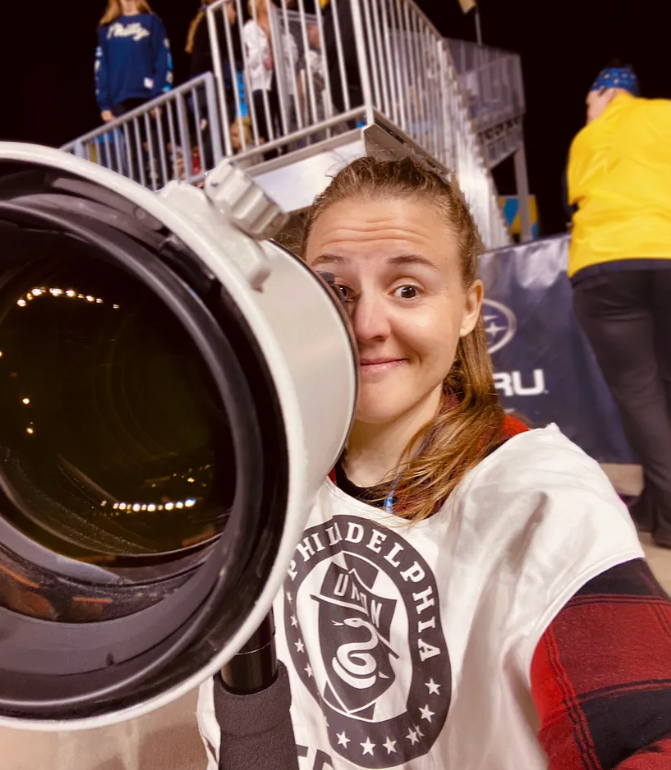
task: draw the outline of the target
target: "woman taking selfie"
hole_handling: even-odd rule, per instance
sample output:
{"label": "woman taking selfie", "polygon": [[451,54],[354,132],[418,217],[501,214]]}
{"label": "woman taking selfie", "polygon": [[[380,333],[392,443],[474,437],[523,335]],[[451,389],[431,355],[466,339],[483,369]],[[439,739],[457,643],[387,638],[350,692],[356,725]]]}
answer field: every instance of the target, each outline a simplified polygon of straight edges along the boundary
{"label": "woman taking selfie", "polygon": [[[290,673],[292,717],[300,767],[368,768],[409,767],[419,770],[606,770],[654,770],[671,767],[671,603],[646,566],[631,518],[598,465],[553,427],[532,431],[504,414],[496,395],[481,313],[483,287],[477,276],[477,260],[482,248],[472,219],[457,191],[416,160],[384,161],[363,158],[341,171],[309,212],[303,253],[311,268],[329,273],[348,308],[360,355],[360,393],[355,422],[342,458],[321,490],[275,606],[278,653]],[[201,689],[198,717],[214,769],[219,738],[210,682]]]}

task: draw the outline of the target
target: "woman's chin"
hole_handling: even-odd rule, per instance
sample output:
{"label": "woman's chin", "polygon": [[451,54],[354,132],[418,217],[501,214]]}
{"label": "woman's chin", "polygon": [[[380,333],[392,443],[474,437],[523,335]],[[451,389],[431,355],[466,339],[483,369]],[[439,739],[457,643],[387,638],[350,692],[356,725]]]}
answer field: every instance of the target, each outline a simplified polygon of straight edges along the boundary
{"label": "woman's chin", "polygon": [[379,399],[368,399],[364,398],[359,400],[355,418],[356,422],[361,423],[378,425],[392,422],[401,415],[403,410],[399,409],[397,404],[392,403],[385,403]]}
{"label": "woman's chin", "polygon": [[[418,429],[428,421],[433,418],[439,409],[442,396],[443,385],[441,380],[437,385],[423,394],[414,394],[409,399],[407,389],[401,388],[382,387],[378,384],[363,384],[360,390],[355,419],[357,423],[373,425],[383,425],[414,414],[419,423]],[[416,391],[421,390],[416,386]]]}

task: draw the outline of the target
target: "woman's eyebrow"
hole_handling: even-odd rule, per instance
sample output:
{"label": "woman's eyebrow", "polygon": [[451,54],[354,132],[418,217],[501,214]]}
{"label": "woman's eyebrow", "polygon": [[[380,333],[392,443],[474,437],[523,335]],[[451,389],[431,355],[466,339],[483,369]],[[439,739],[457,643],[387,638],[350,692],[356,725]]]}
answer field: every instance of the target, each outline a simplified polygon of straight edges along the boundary
{"label": "woman's eyebrow", "polygon": [[407,254],[389,258],[387,261],[391,264],[405,265],[410,264],[416,264],[429,267],[438,270],[439,268],[434,262],[427,258],[416,254]]}
{"label": "woman's eyebrow", "polygon": [[[388,258],[386,263],[394,265],[408,265],[415,264],[429,267],[435,270],[439,269],[437,265],[427,258],[417,254],[406,254]],[[345,264],[351,260],[340,255],[330,254],[322,254],[313,261],[311,267],[317,267],[323,264]]]}
{"label": "woman's eyebrow", "polygon": [[318,257],[311,263],[311,267],[316,267],[322,264],[328,263],[329,264],[342,264],[348,261],[347,259],[341,256],[327,253],[328,254],[323,254]]}

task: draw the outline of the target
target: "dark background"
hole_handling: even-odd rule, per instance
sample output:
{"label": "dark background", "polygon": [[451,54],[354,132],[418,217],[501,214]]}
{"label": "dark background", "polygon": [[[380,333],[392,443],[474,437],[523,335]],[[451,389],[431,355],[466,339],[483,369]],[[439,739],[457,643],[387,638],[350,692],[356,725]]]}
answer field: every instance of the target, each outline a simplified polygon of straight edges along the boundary
{"label": "dark background", "polygon": [[[521,53],[527,98],[526,143],[531,189],[539,198],[542,234],[563,231],[566,222],[561,199],[561,177],[571,139],[584,122],[584,95],[598,72],[614,56],[634,66],[641,80],[643,95],[650,97],[671,97],[670,35],[664,12],[665,0],[479,0],[484,43]],[[0,54],[0,139],[28,141],[58,146],[97,126],[99,121],[93,86],[93,60],[96,42],[95,29],[104,8],[105,0],[71,0],[66,4],[44,0],[20,1],[12,5],[12,19],[3,12]],[[165,22],[173,49],[177,84],[187,78],[187,57],[183,51],[189,23],[198,8],[199,0],[153,0],[152,6]],[[422,8],[445,36],[475,40],[474,13],[464,16],[457,0],[418,0]],[[510,160],[495,172],[501,194],[515,193]]]}

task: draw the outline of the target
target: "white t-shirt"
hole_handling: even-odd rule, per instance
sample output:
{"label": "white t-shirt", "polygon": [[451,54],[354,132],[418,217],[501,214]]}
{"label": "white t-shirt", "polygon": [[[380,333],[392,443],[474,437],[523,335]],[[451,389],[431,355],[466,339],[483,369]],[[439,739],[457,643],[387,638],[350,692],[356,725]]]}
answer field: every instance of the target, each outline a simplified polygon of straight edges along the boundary
{"label": "white t-shirt", "polygon": [[246,51],[246,61],[250,87],[251,91],[270,90],[272,86],[273,72],[279,68],[284,68],[277,74],[286,78],[288,91],[291,96],[294,92],[294,86],[295,72],[298,61],[298,49],[294,38],[289,34],[282,35],[281,52],[284,58],[283,62],[274,62],[273,69],[267,69],[263,61],[266,57],[273,54],[273,48],[265,32],[258,23],[251,19],[243,27],[243,38]]}
{"label": "white t-shirt", "polygon": [[[478,465],[460,484],[437,515],[412,526],[347,495],[328,480],[323,485],[275,606],[278,654],[290,672],[293,722],[301,770],[332,766],[336,769],[406,767],[416,770],[539,770],[548,764],[537,738],[538,719],[530,691],[530,665],[538,642],[557,613],[586,582],[614,566],[643,555],[628,511],[597,464],[553,427],[517,435]],[[212,683],[202,686],[198,706],[201,731],[215,747],[220,740],[212,703]]]}

